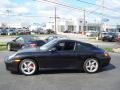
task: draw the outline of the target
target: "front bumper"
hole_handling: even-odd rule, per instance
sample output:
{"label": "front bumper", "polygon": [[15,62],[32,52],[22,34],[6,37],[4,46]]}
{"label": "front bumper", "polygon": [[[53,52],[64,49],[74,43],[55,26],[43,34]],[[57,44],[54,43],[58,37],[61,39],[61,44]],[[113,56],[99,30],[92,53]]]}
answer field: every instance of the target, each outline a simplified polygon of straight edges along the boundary
{"label": "front bumper", "polygon": [[102,67],[107,66],[110,62],[111,58],[106,58],[101,60],[102,66]]}
{"label": "front bumper", "polygon": [[21,62],[15,62],[15,60],[8,60],[8,58],[4,60],[6,68],[6,70],[13,72],[19,72],[19,63]]}
{"label": "front bumper", "polygon": [[110,56],[106,57],[102,57],[102,56],[98,58],[101,66],[103,67],[108,65],[110,63],[111,59],[111,57]]}

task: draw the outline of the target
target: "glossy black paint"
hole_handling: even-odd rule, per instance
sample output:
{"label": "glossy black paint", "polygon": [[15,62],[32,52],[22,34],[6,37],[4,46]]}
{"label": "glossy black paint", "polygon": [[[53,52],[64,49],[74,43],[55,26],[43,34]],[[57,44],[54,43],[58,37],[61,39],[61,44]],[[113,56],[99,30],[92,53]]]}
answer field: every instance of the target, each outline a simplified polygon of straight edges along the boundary
{"label": "glossy black paint", "polygon": [[[21,61],[25,59],[31,59],[35,60],[40,70],[41,69],[83,69],[83,64],[86,59],[91,58],[96,58],[102,67],[103,67],[109,64],[111,58],[109,57],[111,56],[104,56],[105,51],[90,44],[77,41],[73,40],[61,39],[57,39],[55,40],[50,42],[50,45],[48,44],[50,48],[47,49],[41,48],[48,45],[44,45],[40,48],[30,48],[21,50],[15,53],[16,54],[12,57],[8,57],[10,58],[5,59],[5,62],[7,70],[14,71],[19,71],[19,62],[16,63],[15,60],[21,60]],[[57,46],[58,43],[62,43],[61,42],[73,43],[74,45],[74,49],[72,50],[62,50],[52,49]]]}
{"label": "glossy black paint", "polygon": [[[33,36],[27,35],[22,35],[24,36],[20,36],[13,40],[7,43],[7,45],[10,45],[11,51],[16,51],[22,48],[27,48],[32,46],[29,45],[34,44],[35,44],[37,48],[38,47],[44,45],[46,42],[43,40],[35,40],[34,41]],[[36,36],[36,38],[37,38],[37,37]],[[20,41],[20,39],[21,39],[21,40]]]}

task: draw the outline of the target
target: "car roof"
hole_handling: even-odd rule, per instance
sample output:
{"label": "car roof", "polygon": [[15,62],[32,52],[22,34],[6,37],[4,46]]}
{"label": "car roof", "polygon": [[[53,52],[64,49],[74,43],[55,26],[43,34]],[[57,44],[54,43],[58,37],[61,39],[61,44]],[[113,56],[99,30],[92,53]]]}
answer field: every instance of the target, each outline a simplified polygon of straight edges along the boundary
{"label": "car roof", "polygon": [[68,37],[64,35],[60,35],[56,34],[57,35],[51,35],[48,37],[53,37],[51,36],[56,37],[64,37],[68,38]]}
{"label": "car roof", "polygon": [[75,41],[73,42],[85,43],[83,42],[76,40],[65,38],[59,38],[56,40],[61,41]]}

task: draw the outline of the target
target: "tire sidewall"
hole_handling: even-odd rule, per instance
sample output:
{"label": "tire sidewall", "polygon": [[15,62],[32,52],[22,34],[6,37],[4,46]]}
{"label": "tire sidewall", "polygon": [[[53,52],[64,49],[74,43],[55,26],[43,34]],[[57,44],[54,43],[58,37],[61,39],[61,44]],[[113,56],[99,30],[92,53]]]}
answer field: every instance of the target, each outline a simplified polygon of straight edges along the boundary
{"label": "tire sidewall", "polygon": [[[38,68],[36,67],[38,67],[36,62],[34,60],[30,59],[25,59],[21,61],[19,65],[19,71],[23,74],[27,76],[33,75],[37,72]],[[35,71],[31,74],[26,74],[22,71],[21,66],[25,61],[32,61],[35,65]]]}
{"label": "tire sidewall", "polygon": [[[90,74],[95,73],[99,71],[101,67],[99,66],[101,66],[99,62],[96,58],[89,58],[87,59],[86,59],[83,65],[83,68],[86,73],[92,73]],[[90,59],[96,60],[97,64],[98,62],[98,67],[96,71],[94,72],[89,72],[86,68],[86,63],[90,60],[92,60]]]}

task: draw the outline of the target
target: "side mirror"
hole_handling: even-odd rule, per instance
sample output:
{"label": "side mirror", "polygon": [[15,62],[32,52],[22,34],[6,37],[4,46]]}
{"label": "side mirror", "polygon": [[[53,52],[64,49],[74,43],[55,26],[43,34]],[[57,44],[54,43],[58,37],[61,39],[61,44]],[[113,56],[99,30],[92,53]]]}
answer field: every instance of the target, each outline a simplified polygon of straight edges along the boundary
{"label": "side mirror", "polygon": [[52,52],[55,52],[56,50],[56,48],[53,48],[48,51]]}

